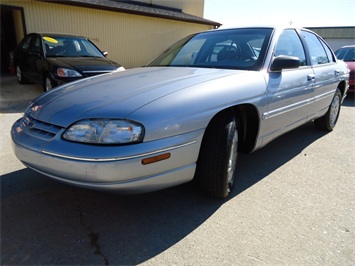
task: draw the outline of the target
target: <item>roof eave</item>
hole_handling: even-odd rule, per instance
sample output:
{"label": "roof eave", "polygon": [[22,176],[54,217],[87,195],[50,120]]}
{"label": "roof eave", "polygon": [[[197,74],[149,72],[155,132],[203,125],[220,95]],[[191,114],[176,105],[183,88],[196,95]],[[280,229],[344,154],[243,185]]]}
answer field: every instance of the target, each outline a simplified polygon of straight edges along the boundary
{"label": "roof eave", "polygon": [[118,12],[136,15],[140,15],[145,16],[159,18],[174,20],[200,24],[212,26],[215,28],[218,28],[223,25],[219,23],[214,21],[208,20],[203,18],[199,19],[193,19],[175,16],[171,16],[167,15],[159,14],[148,12],[131,10],[123,8],[116,7],[112,7],[91,3],[75,1],[52,0],[49,1],[47,0],[37,0],[40,1],[50,3],[54,3],[58,4],[74,6],[87,8],[94,9],[92,8],[101,10]]}

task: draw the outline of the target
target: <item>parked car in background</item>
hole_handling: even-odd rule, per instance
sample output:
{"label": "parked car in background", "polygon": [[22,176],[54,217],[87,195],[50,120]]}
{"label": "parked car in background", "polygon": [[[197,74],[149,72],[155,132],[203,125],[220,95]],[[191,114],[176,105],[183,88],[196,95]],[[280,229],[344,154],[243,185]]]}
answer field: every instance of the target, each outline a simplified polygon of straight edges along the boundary
{"label": "parked car in background", "polygon": [[349,84],[349,92],[355,93],[355,45],[350,45],[348,46],[344,46],[339,49],[335,52],[335,54],[337,57],[337,58],[346,62],[348,66],[350,71]]}
{"label": "parked car in background", "polygon": [[229,195],[235,184],[238,152],[251,152],[265,145],[277,137],[303,124],[314,120],[316,128],[332,131],[337,122],[342,102],[347,92],[349,75],[347,66],[342,60],[337,60],[333,52],[321,37],[306,29],[267,27],[251,27],[208,31],[188,36],[167,49],[164,53],[145,67],[133,69],[83,80],[71,85],[64,85],[40,96],[28,107],[23,117],[14,123],[11,132],[15,155],[27,166],[54,179],[80,187],[124,193],[138,193],[162,189],[195,180],[201,190],[213,197],[224,198]]}
{"label": "parked car in background", "polygon": [[39,33],[30,33],[20,43],[15,51],[14,58],[17,78],[20,83],[34,82],[42,85],[45,91],[47,91],[59,85],[83,78],[100,74],[122,70],[125,70],[121,65],[106,58],[106,54],[99,50],[88,38],[69,35]]}

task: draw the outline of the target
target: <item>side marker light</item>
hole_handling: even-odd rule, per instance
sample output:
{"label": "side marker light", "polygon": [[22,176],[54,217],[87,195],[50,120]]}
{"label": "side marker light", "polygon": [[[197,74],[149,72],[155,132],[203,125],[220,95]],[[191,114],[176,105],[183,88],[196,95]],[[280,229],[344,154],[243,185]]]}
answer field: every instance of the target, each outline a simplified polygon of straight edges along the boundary
{"label": "side marker light", "polygon": [[172,156],[171,155],[170,153],[166,153],[164,154],[158,155],[153,157],[147,158],[142,160],[142,164],[145,165],[153,163],[164,160],[168,159]]}

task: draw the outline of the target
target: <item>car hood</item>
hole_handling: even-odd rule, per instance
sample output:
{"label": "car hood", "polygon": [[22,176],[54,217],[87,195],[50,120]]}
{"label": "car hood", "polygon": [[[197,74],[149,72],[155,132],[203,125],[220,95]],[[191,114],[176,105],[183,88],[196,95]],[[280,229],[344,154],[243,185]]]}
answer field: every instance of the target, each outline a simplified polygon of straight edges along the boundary
{"label": "car hood", "polygon": [[79,70],[80,72],[91,71],[105,71],[105,70],[109,71],[116,70],[120,65],[116,63],[111,61],[104,57],[101,58],[99,57],[49,57],[48,60],[49,61],[53,64],[61,67],[72,68]]}
{"label": "car hood", "polygon": [[152,67],[150,68],[141,68],[133,69],[121,72],[115,72],[81,80],[67,84],[42,95],[35,100],[27,111],[28,115],[38,120],[59,126],[66,127],[75,122],[83,119],[92,118],[125,118],[130,114],[141,107],[167,95],[183,89],[215,79],[247,71],[212,69],[182,68],[168,68]]}

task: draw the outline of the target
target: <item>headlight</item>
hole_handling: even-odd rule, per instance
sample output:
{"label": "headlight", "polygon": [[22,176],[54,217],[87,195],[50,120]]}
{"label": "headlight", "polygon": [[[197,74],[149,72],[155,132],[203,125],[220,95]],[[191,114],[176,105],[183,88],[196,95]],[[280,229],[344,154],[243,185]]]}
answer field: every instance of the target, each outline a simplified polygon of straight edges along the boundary
{"label": "headlight", "polygon": [[82,75],[78,72],[74,70],[70,69],[62,68],[58,68],[57,71],[57,75],[60,77],[82,77]]}
{"label": "headlight", "polygon": [[116,71],[124,71],[126,69],[122,66],[118,68],[117,67]]}
{"label": "headlight", "polygon": [[143,140],[144,134],[144,127],[138,123],[127,120],[96,119],[88,119],[77,122],[68,128],[63,135],[64,139],[72,141],[88,143],[99,144],[126,144],[140,142]]}

